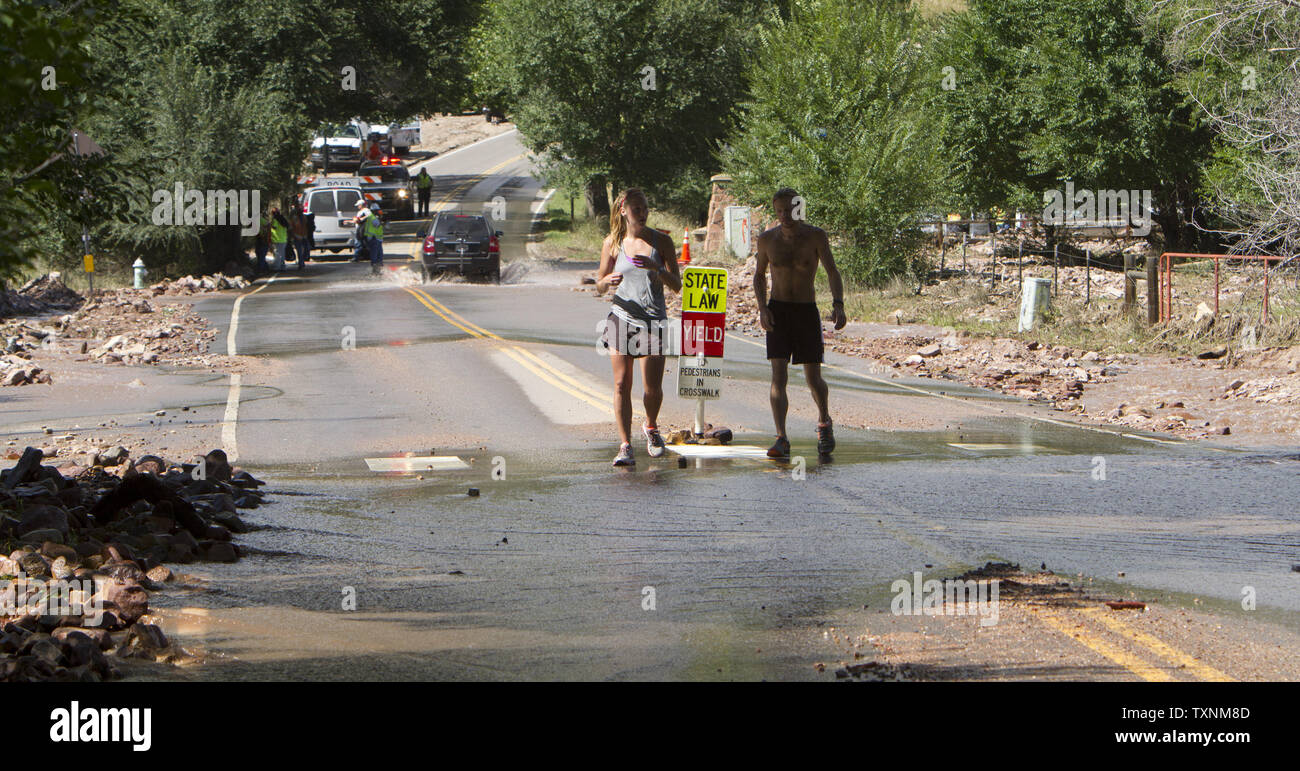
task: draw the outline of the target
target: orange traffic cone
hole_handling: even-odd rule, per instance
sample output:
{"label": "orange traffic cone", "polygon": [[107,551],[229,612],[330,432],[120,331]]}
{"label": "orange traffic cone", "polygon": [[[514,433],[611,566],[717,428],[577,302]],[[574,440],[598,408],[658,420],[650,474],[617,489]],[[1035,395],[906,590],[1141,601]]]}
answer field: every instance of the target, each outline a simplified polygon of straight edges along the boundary
{"label": "orange traffic cone", "polygon": [[689,243],[690,245],[690,231],[688,229],[684,231],[684,236],[680,264],[689,265],[691,261]]}

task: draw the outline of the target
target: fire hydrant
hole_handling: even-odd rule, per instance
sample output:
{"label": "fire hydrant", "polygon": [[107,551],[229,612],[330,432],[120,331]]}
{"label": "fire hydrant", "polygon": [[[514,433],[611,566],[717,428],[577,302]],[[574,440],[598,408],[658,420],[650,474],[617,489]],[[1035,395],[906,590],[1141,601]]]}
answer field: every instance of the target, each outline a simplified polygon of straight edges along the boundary
{"label": "fire hydrant", "polygon": [[133,264],[134,274],[134,281],[133,286],[137,289],[141,289],[145,288],[144,280],[147,272],[142,258],[138,258]]}

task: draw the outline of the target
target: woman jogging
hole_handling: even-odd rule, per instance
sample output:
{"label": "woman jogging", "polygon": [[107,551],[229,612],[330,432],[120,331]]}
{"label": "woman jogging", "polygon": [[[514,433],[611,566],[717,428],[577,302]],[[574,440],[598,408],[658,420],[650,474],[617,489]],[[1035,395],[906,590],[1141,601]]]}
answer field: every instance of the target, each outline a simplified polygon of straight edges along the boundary
{"label": "woman jogging", "polygon": [[603,244],[597,280],[598,294],[614,288],[611,311],[605,321],[602,342],[611,357],[615,387],[614,408],[621,444],[613,463],[616,467],[636,465],[630,440],[632,411],[631,398],[634,359],[640,358],[644,391],[643,399],[647,421],[642,427],[650,457],[661,457],[666,449],[657,426],[657,418],[663,398],[662,383],[666,354],[671,344],[664,293],[664,285],[678,293],[682,285],[672,240],[668,235],[647,227],[648,202],[642,190],[632,188],[621,192],[612,208],[610,233]]}

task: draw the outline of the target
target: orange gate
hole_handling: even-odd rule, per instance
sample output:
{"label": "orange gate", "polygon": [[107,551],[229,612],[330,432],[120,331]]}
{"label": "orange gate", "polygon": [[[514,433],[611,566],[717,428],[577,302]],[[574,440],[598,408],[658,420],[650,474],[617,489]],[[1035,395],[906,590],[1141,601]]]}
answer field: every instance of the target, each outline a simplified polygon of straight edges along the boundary
{"label": "orange gate", "polygon": [[1160,319],[1163,323],[1172,319],[1172,302],[1173,258],[1206,258],[1214,260],[1215,288],[1214,310],[1217,318],[1219,311],[1220,285],[1220,261],[1224,259],[1253,260],[1264,260],[1264,284],[1263,317],[1262,324],[1268,321],[1269,293],[1269,260],[1283,260],[1281,256],[1190,253],[1167,253],[1160,254],[1158,266],[1160,271],[1159,277]]}

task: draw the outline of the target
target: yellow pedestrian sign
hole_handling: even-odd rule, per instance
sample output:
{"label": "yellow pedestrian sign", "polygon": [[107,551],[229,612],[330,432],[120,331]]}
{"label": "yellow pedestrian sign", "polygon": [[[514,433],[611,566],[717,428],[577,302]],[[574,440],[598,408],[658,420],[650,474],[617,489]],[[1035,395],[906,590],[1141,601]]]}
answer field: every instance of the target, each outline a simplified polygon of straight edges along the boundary
{"label": "yellow pedestrian sign", "polygon": [[692,266],[683,271],[682,308],[683,312],[701,312],[726,313],[727,282],[728,272],[721,268],[706,268]]}
{"label": "yellow pedestrian sign", "polygon": [[83,262],[84,272],[89,273],[94,273],[94,257],[90,254],[85,254],[83,257]]}

